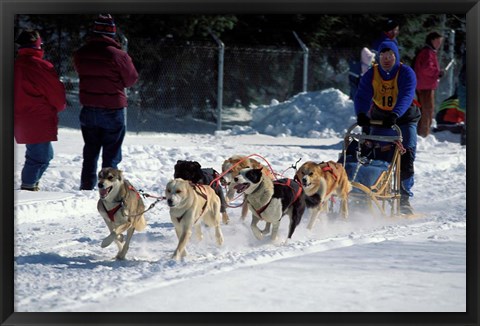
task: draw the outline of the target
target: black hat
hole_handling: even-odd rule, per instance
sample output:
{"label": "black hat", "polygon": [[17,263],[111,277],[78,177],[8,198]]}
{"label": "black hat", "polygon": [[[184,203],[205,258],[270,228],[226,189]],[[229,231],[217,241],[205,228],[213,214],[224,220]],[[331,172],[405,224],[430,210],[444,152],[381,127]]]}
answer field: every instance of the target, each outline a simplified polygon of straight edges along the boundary
{"label": "black hat", "polygon": [[387,32],[392,30],[398,26],[399,26],[399,23],[392,19],[389,19],[384,22],[384,26],[383,31]]}

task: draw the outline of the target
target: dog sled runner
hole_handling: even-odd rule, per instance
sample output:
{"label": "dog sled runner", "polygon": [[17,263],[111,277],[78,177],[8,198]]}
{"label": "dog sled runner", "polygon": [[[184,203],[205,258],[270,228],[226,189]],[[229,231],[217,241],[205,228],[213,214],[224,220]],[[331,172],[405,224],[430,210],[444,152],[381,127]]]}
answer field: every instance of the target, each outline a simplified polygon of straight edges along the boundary
{"label": "dog sled runner", "polygon": [[[352,186],[352,190],[349,195],[349,204],[352,209],[362,208],[367,207],[373,214],[375,206],[383,216],[396,216],[400,215],[400,168],[401,162],[400,158],[403,148],[402,143],[402,134],[400,129],[396,124],[392,128],[396,134],[388,136],[380,135],[371,135],[361,132],[360,128],[355,122],[347,131],[344,138],[343,149],[339,160],[344,166]],[[372,125],[379,124],[382,122],[371,121]]]}

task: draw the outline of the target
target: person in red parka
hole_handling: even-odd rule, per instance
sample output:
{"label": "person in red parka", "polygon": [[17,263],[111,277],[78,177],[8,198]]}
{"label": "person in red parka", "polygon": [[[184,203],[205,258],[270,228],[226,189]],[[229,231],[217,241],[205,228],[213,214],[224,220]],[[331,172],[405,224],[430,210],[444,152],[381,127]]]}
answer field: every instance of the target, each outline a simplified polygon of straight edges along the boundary
{"label": "person in red parka", "polygon": [[84,141],[82,170],[80,184],[80,190],[93,190],[97,182],[97,164],[100,152],[102,149],[102,168],[107,167],[117,168],[122,159],[121,147],[126,133],[125,110],[127,106],[127,96],[124,89],[135,84],[138,78],[138,74],[130,56],[122,49],[120,44],[114,39],[116,34],[116,26],[111,15],[107,14],[100,14],[95,21],[93,30],[87,39],[86,44],[74,53],[74,66],[79,76],[80,101],[83,106],[80,115],[81,130]]}
{"label": "person in red parka", "polygon": [[426,38],[426,45],[419,51],[414,60],[414,70],[416,74],[417,81],[416,92],[417,98],[421,105],[421,118],[418,124],[417,131],[419,136],[426,137],[430,134],[430,130],[435,111],[434,107],[435,101],[435,91],[438,86],[439,78],[443,77],[443,72],[440,68],[437,56],[437,52],[443,41],[443,36],[437,32],[430,32]]}
{"label": "person in red parka", "polygon": [[43,59],[44,53],[41,36],[37,30],[26,30],[21,32],[15,42],[19,47],[14,66],[14,136],[17,144],[26,144],[25,162],[21,174],[21,190],[39,191],[39,181],[49,165],[54,156],[52,141],[57,141],[58,127],[58,113],[66,108],[66,99],[65,88],[51,63]]}

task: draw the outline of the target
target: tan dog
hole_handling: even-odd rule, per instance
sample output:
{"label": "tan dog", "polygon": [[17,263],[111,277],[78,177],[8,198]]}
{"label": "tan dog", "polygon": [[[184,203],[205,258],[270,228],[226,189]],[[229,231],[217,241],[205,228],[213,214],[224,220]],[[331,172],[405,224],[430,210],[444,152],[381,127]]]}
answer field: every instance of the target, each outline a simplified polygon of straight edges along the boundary
{"label": "tan dog", "polygon": [[300,167],[296,173],[295,178],[300,181],[307,197],[306,202],[307,208],[312,209],[310,221],[307,228],[312,229],[315,222],[322,209],[326,211],[328,204],[328,200],[335,194],[341,199],[340,213],[344,218],[348,218],[348,195],[352,188],[346,172],[342,164],[331,161],[318,163],[311,161],[307,161]]}
{"label": "tan dog", "polygon": [[[105,238],[101,243],[101,247],[104,248],[108,246],[113,242],[118,246],[118,252],[116,256],[117,259],[124,259],[129,248],[130,241],[135,230],[140,231],[144,230],[146,226],[146,222],[144,216],[145,207],[142,199],[139,194],[128,181],[123,178],[122,171],[114,168],[103,168],[98,175],[98,186],[100,198],[97,204],[98,211],[103,218],[107,226],[110,231],[110,235]],[[127,235],[125,240],[122,233],[126,231]]]}
{"label": "tan dog", "polygon": [[[263,173],[269,177],[273,180],[274,176],[270,170],[266,167],[254,159],[241,155],[234,155],[223,162],[222,167],[222,172],[224,181],[227,186],[227,192],[226,196],[227,202],[232,200],[234,198],[236,191],[235,187],[238,183],[234,180],[239,174],[241,170],[247,168],[262,169]],[[248,213],[248,207],[245,200],[242,210],[241,217],[244,221]],[[224,172],[229,171],[226,173]]]}
{"label": "tan dog", "polygon": [[176,232],[179,241],[177,247],[172,255],[172,259],[179,260],[187,255],[186,246],[192,234],[192,227],[194,227],[198,240],[203,239],[200,220],[202,220],[207,226],[215,228],[215,236],[218,245],[222,245],[224,240],[220,227],[221,219],[220,209],[221,205],[220,200],[213,189],[207,185],[194,184],[191,182],[180,178],[176,178],[168,182],[165,192],[167,203],[170,208],[170,216]]}

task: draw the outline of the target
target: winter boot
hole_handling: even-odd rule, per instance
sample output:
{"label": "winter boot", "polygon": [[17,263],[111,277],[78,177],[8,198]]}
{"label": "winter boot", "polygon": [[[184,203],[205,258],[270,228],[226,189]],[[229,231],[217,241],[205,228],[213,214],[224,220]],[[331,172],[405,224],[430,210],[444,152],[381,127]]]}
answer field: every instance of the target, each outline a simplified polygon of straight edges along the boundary
{"label": "winter boot", "polygon": [[408,215],[412,215],[414,214],[412,206],[410,205],[409,198],[408,196],[401,196],[400,203],[400,213],[403,214]]}
{"label": "winter boot", "polygon": [[22,185],[20,189],[22,190],[33,191],[39,191],[40,189],[38,185],[38,181],[33,187],[29,186],[24,186]]}

